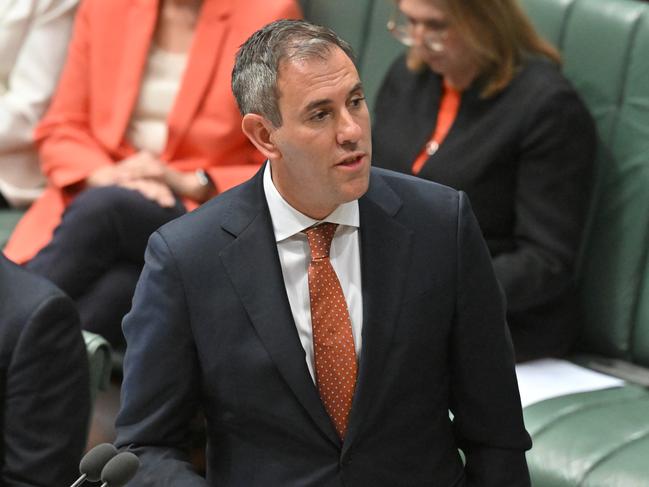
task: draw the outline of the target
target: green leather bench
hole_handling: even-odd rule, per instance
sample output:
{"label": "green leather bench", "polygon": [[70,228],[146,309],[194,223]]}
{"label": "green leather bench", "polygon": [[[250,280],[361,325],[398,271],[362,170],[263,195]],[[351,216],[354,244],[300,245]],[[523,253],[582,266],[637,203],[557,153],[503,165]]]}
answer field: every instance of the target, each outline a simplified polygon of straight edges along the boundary
{"label": "green leather bench", "polygon": [[523,5],[540,31],[561,50],[564,60],[564,72],[582,96],[596,120],[600,139],[594,193],[577,276],[585,319],[575,360],[590,367],[627,379],[629,385],[620,388],[561,397],[529,406],[525,411],[526,424],[535,442],[528,458],[534,486],[543,487],[583,486],[592,487],[626,487],[649,486],[649,389],[649,276],[649,3],[637,0],[522,0]]}
{"label": "green leather bench", "polygon": [[[649,389],[649,272],[649,3],[638,0],[520,0],[540,32],[560,49],[564,57],[564,72],[581,94],[596,120],[600,138],[593,199],[577,275],[585,319],[574,361],[628,380],[624,387],[565,396],[530,405],[524,412],[527,427],[535,443],[528,457],[534,487],[630,487],[649,486]],[[303,6],[306,18],[333,28],[355,48],[370,107],[384,73],[401,48],[386,31],[385,25],[393,4],[390,0],[303,0]]]}

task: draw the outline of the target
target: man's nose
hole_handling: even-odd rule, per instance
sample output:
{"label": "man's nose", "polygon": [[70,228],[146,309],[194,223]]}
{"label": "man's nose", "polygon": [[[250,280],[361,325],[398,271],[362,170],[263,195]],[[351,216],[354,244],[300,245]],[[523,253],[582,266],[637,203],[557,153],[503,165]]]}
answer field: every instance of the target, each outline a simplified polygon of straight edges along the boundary
{"label": "man's nose", "polygon": [[362,135],[362,128],[356,120],[348,110],[344,110],[341,115],[337,133],[337,141],[339,145],[343,145],[351,143],[357,143],[360,139]]}

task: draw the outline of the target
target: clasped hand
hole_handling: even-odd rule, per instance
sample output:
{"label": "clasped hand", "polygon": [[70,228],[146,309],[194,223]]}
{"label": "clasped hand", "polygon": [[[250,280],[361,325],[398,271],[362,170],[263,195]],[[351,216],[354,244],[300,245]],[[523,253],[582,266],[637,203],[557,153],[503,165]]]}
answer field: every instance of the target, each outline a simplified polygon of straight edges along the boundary
{"label": "clasped hand", "polygon": [[173,207],[175,203],[174,189],[172,183],[178,179],[179,175],[162,162],[147,151],[140,151],[115,164],[103,166],[93,172],[86,180],[87,187],[94,187],[115,185],[137,191],[146,198],[155,202],[163,207]]}

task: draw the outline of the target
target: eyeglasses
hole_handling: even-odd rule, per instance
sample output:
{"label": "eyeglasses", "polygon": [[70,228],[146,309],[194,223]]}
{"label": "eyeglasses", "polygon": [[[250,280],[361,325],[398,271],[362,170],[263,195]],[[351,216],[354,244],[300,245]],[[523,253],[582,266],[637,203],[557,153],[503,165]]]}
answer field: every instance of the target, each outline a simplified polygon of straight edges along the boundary
{"label": "eyeglasses", "polygon": [[418,26],[422,27],[421,41],[424,46],[434,52],[442,52],[445,48],[444,42],[448,36],[448,24],[440,23],[437,21],[419,21],[409,18],[396,7],[387,24],[387,29],[399,42],[408,47],[413,47],[416,43],[416,30]]}

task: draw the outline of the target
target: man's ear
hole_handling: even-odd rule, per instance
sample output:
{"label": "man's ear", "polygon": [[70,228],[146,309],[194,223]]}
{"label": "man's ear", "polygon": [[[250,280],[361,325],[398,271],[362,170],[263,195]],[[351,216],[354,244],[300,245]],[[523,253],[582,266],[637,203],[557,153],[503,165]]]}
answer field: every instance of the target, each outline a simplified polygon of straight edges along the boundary
{"label": "man's ear", "polygon": [[281,155],[280,149],[276,146],[271,137],[272,123],[259,114],[249,113],[243,116],[242,123],[242,129],[244,133],[256,147],[266,158],[270,160],[279,158]]}

